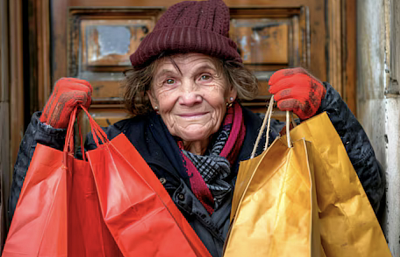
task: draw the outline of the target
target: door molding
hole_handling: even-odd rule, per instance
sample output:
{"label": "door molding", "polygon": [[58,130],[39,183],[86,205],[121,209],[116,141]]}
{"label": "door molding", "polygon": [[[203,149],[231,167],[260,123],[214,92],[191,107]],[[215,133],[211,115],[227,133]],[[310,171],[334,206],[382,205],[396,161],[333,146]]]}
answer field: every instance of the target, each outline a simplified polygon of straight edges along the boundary
{"label": "door molding", "polygon": [[341,95],[354,115],[356,115],[356,82],[357,77],[356,56],[356,19],[356,0],[328,0],[326,8],[326,22],[328,37],[326,47],[328,55],[327,70],[327,79]]}
{"label": "door molding", "polygon": [[3,245],[5,241],[5,237],[7,229],[6,224],[6,201],[8,194],[11,168],[10,163],[10,121],[9,108],[10,104],[9,91],[9,51],[8,47],[9,43],[8,32],[8,17],[7,13],[8,7],[8,1],[4,0],[0,0],[0,115],[3,119],[0,125],[0,252],[3,248]]}

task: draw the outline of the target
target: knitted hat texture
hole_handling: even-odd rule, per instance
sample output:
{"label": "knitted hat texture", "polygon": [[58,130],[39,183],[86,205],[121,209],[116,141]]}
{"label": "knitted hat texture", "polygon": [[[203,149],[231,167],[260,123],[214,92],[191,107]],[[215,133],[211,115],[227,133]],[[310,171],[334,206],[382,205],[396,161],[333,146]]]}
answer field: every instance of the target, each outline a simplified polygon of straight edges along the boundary
{"label": "knitted hat texture", "polygon": [[145,37],[135,52],[130,56],[130,60],[133,66],[142,66],[153,60],[154,57],[158,56],[163,52],[184,53],[195,52],[205,54],[225,60],[233,60],[239,62],[243,62],[237,50],[237,46],[229,37],[229,30],[230,22],[229,9],[222,0],[210,0],[208,1],[186,1],[178,3],[170,7],[163,15],[156,24],[154,30]]}

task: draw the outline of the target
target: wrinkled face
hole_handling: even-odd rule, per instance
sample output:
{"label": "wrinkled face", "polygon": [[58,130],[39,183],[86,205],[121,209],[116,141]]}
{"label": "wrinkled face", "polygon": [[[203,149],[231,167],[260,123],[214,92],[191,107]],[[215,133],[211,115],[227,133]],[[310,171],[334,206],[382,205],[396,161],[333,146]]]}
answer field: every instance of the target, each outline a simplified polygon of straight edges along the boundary
{"label": "wrinkled face", "polygon": [[[170,58],[165,58],[158,64],[154,74],[151,90],[147,92],[151,101],[153,108],[157,107],[161,116],[169,131],[174,136],[180,137],[184,141],[198,141],[207,140],[213,134],[217,132],[223,120],[226,110],[226,104],[231,97],[236,98],[236,91],[229,86],[222,74],[218,73],[212,57],[197,53],[174,55]],[[175,62],[179,69],[174,65],[171,59]]]}

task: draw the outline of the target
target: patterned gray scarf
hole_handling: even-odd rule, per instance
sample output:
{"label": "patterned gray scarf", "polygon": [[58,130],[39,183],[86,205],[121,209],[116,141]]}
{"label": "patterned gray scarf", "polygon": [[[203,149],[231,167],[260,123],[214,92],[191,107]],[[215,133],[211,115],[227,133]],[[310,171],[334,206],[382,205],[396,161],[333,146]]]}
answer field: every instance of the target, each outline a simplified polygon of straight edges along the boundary
{"label": "patterned gray scarf", "polygon": [[190,159],[201,175],[212,194],[214,198],[215,204],[214,209],[217,209],[225,196],[231,192],[232,186],[227,182],[225,180],[231,173],[230,165],[229,161],[225,158],[219,155],[228,139],[231,130],[231,126],[225,126],[221,131],[218,136],[211,148],[207,151],[205,155],[196,155],[192,153],[185,150],[182,150],[185,155]]}

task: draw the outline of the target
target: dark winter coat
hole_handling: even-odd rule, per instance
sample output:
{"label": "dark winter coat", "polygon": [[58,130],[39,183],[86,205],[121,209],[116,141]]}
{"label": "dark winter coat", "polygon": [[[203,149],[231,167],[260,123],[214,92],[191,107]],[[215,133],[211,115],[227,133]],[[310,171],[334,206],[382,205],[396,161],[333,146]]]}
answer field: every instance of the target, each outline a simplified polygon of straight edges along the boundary
{"label": "dark winter coat", "polygon": [[[121,133],[125,134],[149,165],[169,193],[175,203],[213,256],[222,256],[223,244],[228,231],[232,195],[210,216],[191,191],[187,175],[182,173],[176,168],[183,164],[179,158],[179,150],[160,117],[154,113],[147,116],[138,116],[131,119],[123,120],[104,129],[110,139]],[[329,84],[324,84],[327,88],[327,93],[322,103],[318,113],[326,111],[343,142],[349,157],[357,173],[371,203],[376,213],[379,208],[380,202],[384,193],[384,185],[380,166],[376,158],[372,147],[364,131],[359,123],[338,94]],[[37,142],[61,150],[65,139],[65,130],[52,128],[39,121],[40,112],[34,114],[21,144],[16,164],[14,168],[13,179],[9,204],[9,215],[12,219],[26,173]],[[231,183],[235,184],[239,161],[248,159],[252,149],[262,121],[259,116],[243,107],[243,115],[246,128],[246,135],[238,157],[232,169],[232,174],[229,179]],[[282,126],[279,122],[273,121],[270,138],[272,142],[279,132]],[[86,151],[93,149],[97,146],[89,135],[85,144]],[[263,150],[258,149],[258,155]]]}

